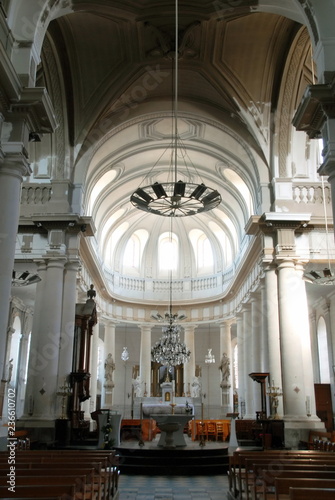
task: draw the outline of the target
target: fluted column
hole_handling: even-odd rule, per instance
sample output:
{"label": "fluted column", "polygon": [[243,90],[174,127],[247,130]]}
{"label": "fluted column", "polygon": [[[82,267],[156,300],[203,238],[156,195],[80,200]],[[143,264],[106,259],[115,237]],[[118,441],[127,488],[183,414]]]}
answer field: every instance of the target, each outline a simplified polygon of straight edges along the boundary
{"label": "fluted column", "polygon": [[245,376],[244,385],[245,383],[245,419],[255,419],[254,393],[254,386],[255,382],[248,375],[253,372],[252,357],[252,340],[251,317],[251,304],[244,304],[243,311],[243,321],[244,343],[244,354]]}
{"label": "fluted column", "polygon": [[39,271],[42,281],[37,284],[33,328],[28,373],[28,378],[26,398],[28,398],[28,405],[25,410],[36,419],[54,420],[56,413],[56,395],[57,389],[61,318],[63,299],[63,287],[64,259],[54,257],[46,260],[46,269],[43,263],[39,267]]}
{"label": "fluted column", "polygon": [[[265,280],[264,315],[264,319],[268,340],[268,346],[270,382],[273,385],[282,389],[282,373],[281,360],[280,339],[279,320],[278,297],[278,286],[276,270],[276,266],[270,266],[265,267]],[[283,398],[279,396],[277,412],[279,416],[283,416]]]}
{"label": "fluted column", "polygon": [[238,369],[238,397],[239,415],[241,419],[245,413],[245,375],[246,371],[245,367],[244,338],[243,322],[243,318],[242,311],[236,315],[237,331],[237,347]]}
{"label": "fluted column", "polygon": [[141,335],[140,358],[140,378],[142,385],[142,396],[148,395],[149,397],[151,394],[151,326],[145,325],[140,327],[141,329]]}
{"label": "fluted column", "polygon": [[[261,296],[259,292],[252,292],[250,301],[251,307],[251,332],[252,362],[251,366],[252,372],[261,372],[261,357],[262,325]],[[262,410],[261,393],[261,384],[257,382],[253,381],[253,407],[254,413]]]}
{"label": "fluted column", "polygon": [[189,325],[184,327],[184,341],[187,347],[191,352],[189,361],[184,364],[184,391],[186,396],[189,397],[191,396],[191,386],[193,379],[195,376],[195,345],[194,334],[196,326]]}
{"label": "fluted column", "polygon": [[232,362],[231,335],[231,330],[232,320],[227,320],[220,324],[220,341],[221,363],[220,367],[221,369],[221,380],[220,385],[222,392],[222,410],[223,416],[233,411],[232,368],[233,363]]}
{"label": "fluted column", "polygon": [[[311,413],[315,418],[315,402],[313,384],[313,376],[311,368],[311,348],[308,315],[307,298],[304,283],[302,279],[302,268],[300,264],[295,265],[293,259],[281,260],[278,266],[279,313],[280,339],[282,359],[282,371],[284,402],[284,421],[299,421],[299,427],[306,418],[306,395],[310,398]],[[312,419],[308,419],[310,424]]]}
{"label": "fluted column", "polygon": [[266,291],[265,278],[261,280],[260,294],[261,292],[261,311],[262,309],[261,318],[261,326],[260,324],[261,332],[261,354],[260,352],[261,360],[261,372],[269,372],[269,354],[268,333],[267,328],[268,324],[266,311],[267,305]]}
{"label": "fluted column", "polygon": [[[108,321],[105,325],[105,362],[106,364],[109,354],[111,358],[115,362],[115,333],[116,325],[113,321]],[[104,380],[102,402],[102,408],[111,408],[113,401],[113,393],[114,383],[112,375],[108,369],[113,371],[111,367],[105,367]]]}
{"label": "fluted column", "polygon": [[[4,377],[6,348],[6,334],[8,323],[9,306],[11,293],[11,288],[12,274],[14,267],[15,246],[16,240],[17,230],[19,222],[20,196],[22,177],[30,173],[30,168],[28,164],[27,159],[24,155],[23,146],[21,150],[18,142],[15,147],[19,150],[15,153],[8,150],[5,157],[0,149],[0,209],[1,217],[0,240],[0,258],[1,260],[0,273],[0,376],[3,381]],[[2,115],[0,115],[0,122],[2,122]]]}

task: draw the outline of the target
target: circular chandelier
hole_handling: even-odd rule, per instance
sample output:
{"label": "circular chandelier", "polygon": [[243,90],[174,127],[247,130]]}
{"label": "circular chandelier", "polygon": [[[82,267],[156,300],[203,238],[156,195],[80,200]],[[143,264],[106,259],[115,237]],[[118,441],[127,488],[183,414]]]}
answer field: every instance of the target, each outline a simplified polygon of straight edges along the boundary
{"label": "circular chandelier", "polygon": [[221,196],[218,191],[208,187],[204,183],[198,184],[187,183],[180,180],[176,182],[159,183],[157,182],[151,185],[139,188],[131,195],[131,203],[136,207],[142,210],[158,215],[169,217],[179,217],[188,216],[211,210],[220,204],[221,200]]}
{"label": "circular chandelier", "polygon": [[[178,180],[178,147],[181,153],[179,156],[185,159],[187,155],[185,147],[178,146],[178,140],[180,141],[178,130],[178,60],[180,56],[179,52],[178,33],[178,0],[175,1],[175,50],[172,56],[174,60],[174,88],[175,92],[174,101],[174,120],[171,162],[174,172],[173,178],[175,182],[156,182],[150,185],[144,187],[140,187],[131,195],[130,200],[133,206],[143,211],[162,216],[169,217],[181,217],[194,215],[198,213],[205,212],[213,209],[219,205],[222,199],[220,193],[216,190],[206,186],[204,183],[195,184]],[[188,169],[185,163],[186,171]]]}
{"label": "circular chandelier", "polygon": [[174,366],[183,364],[188,361],[189,361],[191,353],[184,343],[180,341],[180,334],[182,327],[174,323],[178,316],[173,314],[171,312],[164,315],[169,318],[169,325],[162,328],[163,334],[160,340],[152,347],[151,352],[152,360],[170,368]]}

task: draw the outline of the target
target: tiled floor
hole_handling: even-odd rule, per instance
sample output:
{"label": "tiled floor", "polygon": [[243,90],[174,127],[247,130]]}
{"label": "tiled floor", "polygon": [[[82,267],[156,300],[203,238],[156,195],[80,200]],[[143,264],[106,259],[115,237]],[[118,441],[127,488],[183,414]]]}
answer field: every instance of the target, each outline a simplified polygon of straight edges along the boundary
{"label": "tiled floor", "polygon": [[226,500],[228,489],[228,480],[226,475],[218,476],[151,476],[153,477],[136,475],[121,475],[119,485],[120,496],[118,500]]}

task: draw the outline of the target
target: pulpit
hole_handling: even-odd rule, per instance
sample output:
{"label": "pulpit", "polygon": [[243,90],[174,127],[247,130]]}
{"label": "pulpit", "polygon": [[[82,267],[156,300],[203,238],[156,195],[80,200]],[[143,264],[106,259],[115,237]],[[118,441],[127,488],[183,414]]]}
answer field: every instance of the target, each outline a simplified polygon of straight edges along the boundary
{"label": "pulpit", "polygon": [[70,377],[70,383],[72,391],[72,395],[70,399],[70,406],[69,410],[71,425],[71,437],[75,440],[83,440],[88,431],[89,423],[84,420],[84,413],[81,409],[81,403],[90,398],[90,376],[89,369],[91,345],[91,339],[94,326],[97,322],[96,303],[91,297],[83,304],[76,304],[75,326],[74,333],[72,371]]}

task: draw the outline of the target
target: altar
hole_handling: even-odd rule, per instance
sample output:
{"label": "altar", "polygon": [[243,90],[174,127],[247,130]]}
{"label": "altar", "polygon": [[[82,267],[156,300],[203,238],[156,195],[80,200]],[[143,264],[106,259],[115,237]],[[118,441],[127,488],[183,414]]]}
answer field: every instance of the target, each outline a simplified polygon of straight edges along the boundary
{"label": "altar", "polygon": [[[133,418],[149,418],[151,417],[156,420],[156,415],[167,415],[172,414],[172,407],[170,402],[166,402],[159,397],[135,397],[133,403]],[[174,414],[181,415],[188,415],[195,416],[195,418],[201,418],[201,398],[183,397],[173,397],[174,410]]]}

